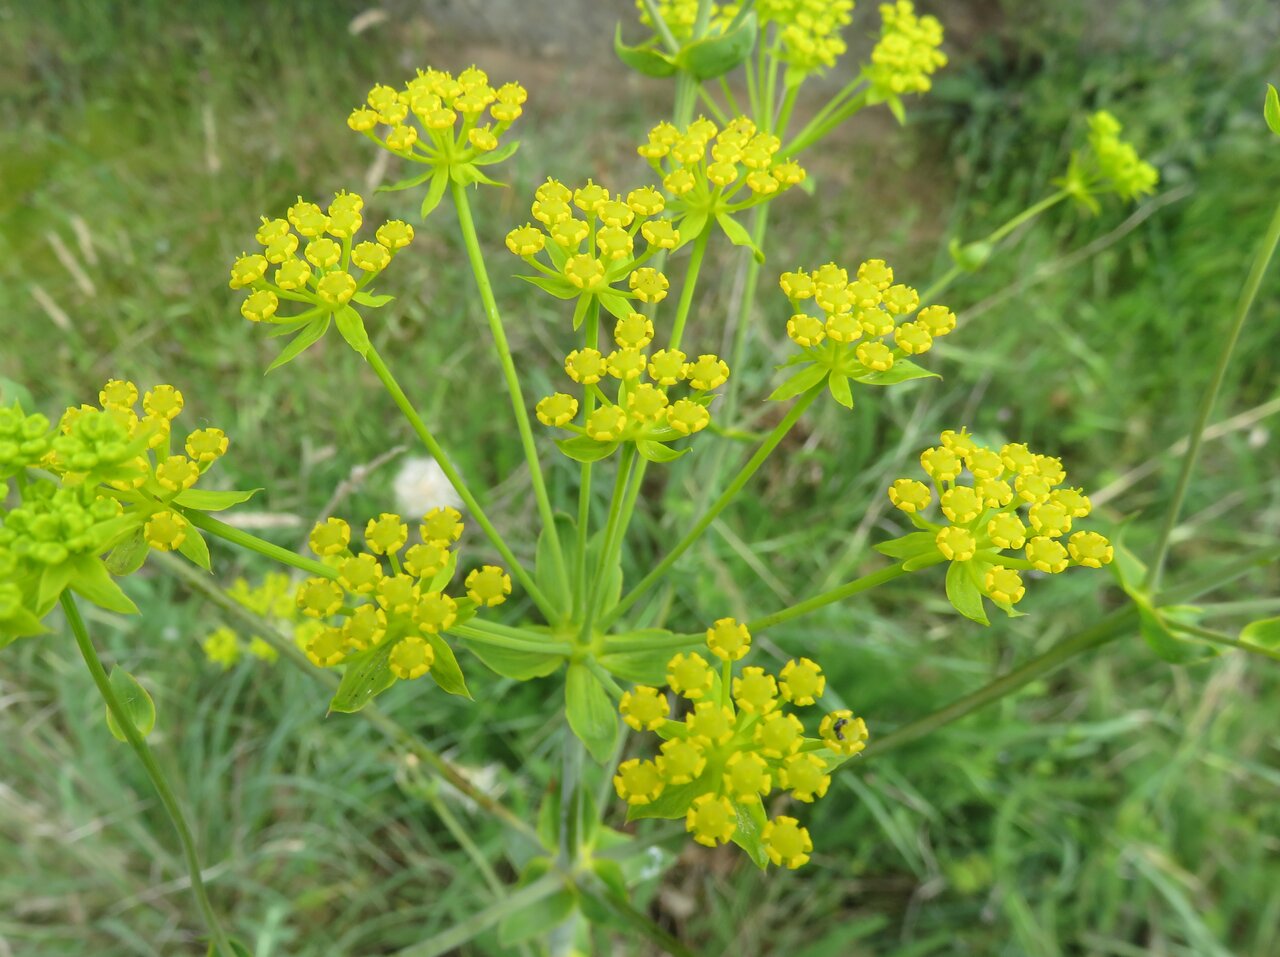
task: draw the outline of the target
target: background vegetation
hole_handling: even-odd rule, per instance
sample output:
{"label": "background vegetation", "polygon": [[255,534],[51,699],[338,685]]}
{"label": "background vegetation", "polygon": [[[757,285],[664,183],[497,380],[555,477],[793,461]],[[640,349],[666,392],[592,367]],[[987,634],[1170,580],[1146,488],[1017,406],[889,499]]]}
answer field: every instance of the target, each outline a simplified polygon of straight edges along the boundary
{"label": "background vegetation", "polygon": [[[964,423],[1059,454],[1135,549],[1150,541],[1175,477],[1170,447],[1185,433],[1251,254],[1280,185],[1280,161],[1260,122],[1264,69],[1279,62],[1280,10],[1266,0],[1141,2],[1005,3],[946,4],[952,66],[900,130],[886,116],[862,115],[812,162],[818,193],[781,202],[766,276],[796,264],[884,256],[918,286],[946,268],[945,238],[982,235],[1042,194],[1080,136],[1084,111],[1109,107],[1164,174],[1161,193],[1133,211],[1112,206],[1095,220],[1063,207],[1021,233],[988,269],[954,287],[962,328],[939,353],[946,381],[820,413],[686,562],[676,619],[745,612],[875,563],[869,544],[893,533],[882,490],[937,429]],[[418,65],[480,66],[531,88],[520,154],[504,169],[513,189],[480,196],[494,273],[505,273],[501,235],[526,218],[531,184],[550,174],[634,186],[643,174],[631,145],[669,106],[670,89],[622,75],[602,35],[556,59],[508,55],[497,37],[472,48],[432,31],[431,4],[376,22],[359,3],[63,3],[0,6],[0,376],[23,384],[44,411],[89,399],[108,376],[175,383],[198,418],[225,428],[234,445],[219,467],[229,486],[265,486],[254,517],[291,545],[354,467],[412,439],[369,373],[337,342],[264,379],[270,346],[238,317],[224,274],[263,211],[382,179],[372,151],[341,120],[374,81],[396,81]],[[912,747],[841,773],[811,822],[820,852],[803,872],[760,875],[733,849],[712,853],[678,840],[654,849],[649,911],[701,953],[823,955],[1257,955],[1280,952],[1280,772],[1275,718],[1280,670],[1233,654],[1182,670],[1161,663],[1135,635]],[[248,661],[222,674],[198,648],[218,615],[161,573],[131,580],[144,619],[93,618],[95,637],[154,692],[162,718],[153,742],[196,822],[216,903],[258,957],[387,955],[478,909],[490,892],[441,815],[457,820],[504,876],[512,874],[498,827],[428,779],[359,718],[324,716],[324,696],[300,674]],[[111,740],[69,637],[55,634],[4,649],[0,675],[0,955],[59,957],[196,954],[199,927],[168,824],[131,757]],[[876,733],[892,729],[1002,672],[1120,601],[1102,575],[1071,575],[1030,589],[1027,617],[980,630],[947,609],[939,575],[924,574],[770,633],[772,653],[812,650]],[[389,278],[400,297],[376,337],[477,486],[492,485],[500,524],[518,529],[526,511],[520,462],[445,206]],[[1184,577],[1280,534],[1280,445],[1274,437],[1280,283],[1270,276],[1214,420],[1231,423],[1208,447],[1177,540],[1173,575]],[[481,678],[487,692],[469,706],[415,685],[388,694],[386,707],[519,808],[535,807],[553,769],[557,722],[544,707],[554,688]],[[525,369],[552,370],[565,316],[507,281],[508,324]],[[736,273],[727,254],[713,271],[690,337],[704,349],[717,345]],[[1213,596],[1230,623],[1277,612],[1275,568]],[[765,395],[786,301],[766,284],[748,396]],[[374,472],[340,507],[354,517],[389,507],[394,463]],[[412,198],[383,193],[375,207],[411,218]],[[217,552],[222,577],[265,570]],[[678,509],[653,521],[657,538],[687,516]],[[497,940],[481,937],[467,953],[495,953]],[[855,29],[875,21],[865,2]],[[771,414],[749,399],[745,417]]]}

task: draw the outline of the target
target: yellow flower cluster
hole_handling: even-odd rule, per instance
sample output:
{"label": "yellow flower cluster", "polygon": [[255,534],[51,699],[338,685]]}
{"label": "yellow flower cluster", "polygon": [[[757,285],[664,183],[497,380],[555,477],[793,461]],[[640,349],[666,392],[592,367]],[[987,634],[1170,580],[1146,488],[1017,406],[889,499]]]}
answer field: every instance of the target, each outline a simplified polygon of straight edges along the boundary
{"label": "yellow flower cluster", "polygon": [[309,538],[310,548],[336,572],[335,577],[314,577],[303,582],[296,592],[296,604],[303,615],[321,621],[341,616],[342,624],[327,624],[306,643],[304,651],[317,667],[333,667],[365,652],[386,653],[389,669],[398,679],[413,679],[428,673],[439,655],[450,654],[439,634],[471,617],[477,607],[500,605],[511,592],[511,579],[496,565],[474,569],[465,577],[466,599],[456,599],[445,592],[458,561],[452,547],[464,531],[459,511],[445,506],[427,513],[419,526],[421,541],[407,547],[409,529],[398,514],[384,513],[366,523],[364,551],[352,551],[349,523],[332,517],[314,527]]}
{"label": "yellow flower cluster", "polygon": [[[245,578],[238,578],[227,590],[227,596],[286,632],[291,632],[295,642],[302,651],[324,626],[318,621],[302,616],[295,600],[294,588],[289,575],[281,572],[267,573],[258,585],[251,585]],[[208,634],[200,644],[208,660],[226,670],[233,666],[245,653],[254,658],[273,664],[279,656],[277,650],[260,635],[249,635],[247,642],[232,628],[221,626]]]}
{"label": "yellow flower cluster", "polygon": [[872,53],[871,64],[865,72],[875,98],[881,100],[912,93],[924,93],[932,87],[931,75],[947,63],[947,57],[938,49],[943,41],[942,24],[932,15],[917,16],[911,0],[881,4],[882,34]]}
{"label": "yellow flower cluster", "polygon": [[[535,410],[543,425],[565,429],[598,443],[636,442],[641,454],[663,460],[651,443],[668,443],[703,430],[712,422],[708,407],[715,398],[713,393],[727,381],[730,371],[726,363],[713,353],[692,358],[676,348],[646,352],[655,332],[651,321],[641,313],[632,313],[615,324],[613,336],[617,348],[606,354],[594,348],[575,349],[565,358],[565,372],[599,402],[580,424],[575,422],[579,412],[579,401],[567,393],[556,393],[541,400]],[[617,381],[615,397],[608,396],[599,385],[605,378]],[[687,385],[688,395],[672,399],[671,388]]]}
{"label": "yellow flower cluster", "polygon": [[827,714],[820,722],[818,738],[809,738],[799,717],[786,709],[813,706],[824,692],[826,680],[819,665],[806,658],[791,660],[774,676],[758,666],[743,666],[735,676],[733,666],[747,654],[752,638],[744,625],[726,617],[708,628],[705,641],[713,661],[696,652],[675,654],[667,665],[667,681],[671,692],[688,702],[688,712],[680,722],[671,718],[672,698],[655,687],[639,686],[623,694],[619,708],[625,723],[639,731],[653,731],[664,740],[655,759],[630,759],[620,764],[613,782],[618,795],[634,809],[644,809],[648,816],[682,818],[695,841],[711,847],[735,839],[743,815],[759,820],[764,854],[775,864],[795,869],[808,861],[813,845],[807,830],[794,817],[778,816],[766,821],[764,802],[774,790],[785,791],[795,800],[809,804],[827,793],[832,768],[864,749],[868,732],[862,719],[843,709]]}
{"label": "yellow flower cluster", "polygon": [[[286,219],[263,219],[255,237],[264,249],[259,253],[241,255],[230,268],[230,288],[251,290],[241,307],[241,314],[250,321],[275,323],[295,328],[337,312],[352,302],[369,305],[376,304],[363,289],[389,265],[395,254],[413,240],[413,228],[400,220],[387,221],[376,230],[376,241],[353,242],[362,224],[363,198],[354,193],[340,192],[325,210],[300,198],[288,209]],[[277,316],[281,299],[304,304],[305,310],[292,316]],[[350,271],[353,266],[361,271],[358,277]]]}
{"label": "yellow flower cluster", "polygon": [[722,129],[704,117],[697,118],[683,131],[664,121],[649,131],[647,142],[637,149],[662,179],[664,189],[673,197],[671,205],[679,226],[687,241],[697,237],[712,217],[724,216],[754,206],[804,181],[805,171],[795,162],[776,157],[782,142],[774,135],[758,130],[751,120],[742,116],[732,120]]}
{"label": "yellow flower cluster", "polygon": [[[43,464],[68,484],[106,485],[114,499],[128,505],[142,524],[144,541],[151,547],[165,551],[181,548],[189,534],[189,521],[173,506],[228,449],[230,441],[221,429],[206,427],[188,432],[179,451],[173,449],[172,424],[184,407],[182,392],[170,385],[158,385],[142,394],[132,381],[110,379],[99,393],[99,407],[87,405],[66,409]],[[136,407],[141,399],[141,415]]]}
{"label": "yellow flower cluster", "polygon": [[[681,234],[671,219],[658,216],[667,207],[662,193],[648,186],[631,191],[624,197],[590,181],[575,190],[551,178],[537,188],[531,212],[538,225],[531,222],[512,230],[506,237],[507,248],[539,271],[540,275],[526,278],[562,299],[581,297],[575,325],[580,324],[592,296],[608,311],[624,319],[632,313],[629,299],[651,304],[661,301],[667,294],[668,282],[664,274],[642,264],[662,250],[673,250],[681,244]],[[637,252],[637,236],[644,241],[644,250]],[[614,288],[625,280],[626,289]]]}
{"label": "yellow flower cluster", "polygon": [[[1074,523],[1090,515],[1091,503],[1081,489],[1065,487],[1066,473],[1059,458],[1033,453],[1025,444],[1011,443],[997,449],[981,446],[966,430],[942,432],[940,445],[924,450],[919,460],[932,485],[904,477],[894,482],[887,493],[894,506],[908,515],[921,531],[880,548],[896,557],[913,556],[924,565],[941,559],[952,563],[947,590],[959,609],[966,595],[984,595],[1006,611],[1022,599],[1025,591],[1020,572],[1031,569],[1055,575],[1074,565],[1098,568],[1112,561],[1113,549],[1107,538],[1094,531],[1072,531]],[[921,516],[936,497],[943,522],[933,523]]]}
{"label": "yellow flower cluster", "polygon": [[[653,5],[674,38],[680,41],[692,39],[700,0],[657,0]],[[712,3],[709,20],[710,32],[714,34],[720,32],[732,18],[734,13],[725,11],[720,4]],[[635,0],[641,22],[648,27],[656,29],[656,25],[650,13],[648,4],[643,0]]]}
{"label": "yellow flower cluster", "polygon": [[1141,195],[1153,193],[1160,177],[1155,167],[1141,159],[1133,145],[1121,139],[1122,125],[1109,111],[1099,111],[1089,118],[1088,142],[1100,177],[1123,199],[1129,200]]}
{"label": "yellow flower cluster", "polygon": [[[473,66],[456,75],[435,69],[421,70],[400,90],[384,85],[375,85],[366,97],[366,105],[354,109],[347,119],[349,128],[362,133],[387,150],[406,159],[435,166],[460,165],[475,162],[498,149],[500,139],[522,112],[528,93],[516,82],[493,88],[485,72]],[[427,137],[423,140],[417,127],[408,120],[411,112]],[[390,127],[384,136],[377,134],[378,126]],[[484,122],[486,111],[491,122]]]}
{"label": "yellow flower cluster", "polygon": [[834,66],[835,62],[848,49],[838,30],[851,23],[854,0],[759,0],[755,8],[762,24],[772,21],[778,24],[783,49],[781,58],[797,70],[809,72]]}

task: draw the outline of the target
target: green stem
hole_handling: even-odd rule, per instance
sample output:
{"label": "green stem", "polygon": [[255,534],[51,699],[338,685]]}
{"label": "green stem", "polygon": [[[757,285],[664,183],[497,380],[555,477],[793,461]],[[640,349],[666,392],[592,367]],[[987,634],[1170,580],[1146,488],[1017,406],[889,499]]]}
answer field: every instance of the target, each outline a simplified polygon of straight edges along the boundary
{"label": "green stem", "polygon": [[792,160],[824,137],[867,105],[867,92],[864,91],[850,98],[838,108],[822,119],[811,120],[802,131],[781,149],[780,155]]}
{"label": "green stem", "polygon": [[229,525],[197,509],[179,509],[191,524],[228,543],[257,553],[278,562],[320,577],[336,580],[338,572],[334,568],[262,539],[247,532]]}
{"label": "green stem", "polygon": [[623,536],[620,531],[621,520],[627,495],[628,483],[633,480],[633,468],[636,456],[634,443],[627,443],[624,447],[619,463],[603,540],[601,544],[599,564],[593,576],[580,635],[580,641],[585,644],[591,640],[593,624],[598,614],[603,590],[602,586],[610,568],[616,560]]}
{"label": "green stem", "polygon": [[683,333],[691,307],[694,291],[713,227],[712,223],[708,222],[695,242],[687,268],[675,319],[669,341],[668,349],[679,349]]}
{"label": "green stem", "polygon": [[[750,330],[761,265],[750,250],[743,250],[746,263],[742,296],[738,307],[731,354],[729,363],[731,372],[740,371],[745,359],[747,339]],[[768,204],[760,204],[752,212],[751,237],[756,248],[762,248],[768,224]],[[739,395],[739,384],[742,378],[740,374],[731,377],[726,394],[724,420],[731,422],[735,420]]]}
{"label": "green stem", "polygon": [[551,620],[552,606],[514,555],[485,513],[446,453],[434,437],[374,347],[370,347],[366,359],[427,450],[437,462],[471,514],[527,593],[547,618]]}
{"label": "green stem", "polygon": [[541,641],[537,642],[527,641],[477,628],[465,624],[452,626],[448,631],[468,641],[523,652],[567,654],[572,650],[567,643]]}
{"label": "green stem", "polygon": [[[587,570],[586,549],[590,516],[593,471],[592,462],[581,463],[577,529],[577,566],[573,600],[573,617],[575,621],[586,612],[584,608]],[[586,348],[599,349],[599,299],[594,299],[588,308],[585,327],[584,343]],[[590,418],[595,406],[595,393],[589,386],[583,386],[582,417],[584,422]]]}
{"label": "green stem", "polygon": [[606,628],[631,606],[654,584],[662,579],[673,564],[690,546],[696,542],[714,520],[733,500],[776,447],[789,432],[799,418],[825,387],[824,383],[811,389],[798,399],[725,490],[678,543],[667,554],[600,622],[601,628]]}
{"label": "green stem", "polygon": [[875,741],[863,754],[869,756],[878,755],[914,741],[938,729],[1010,694],[1060,666],[1077,655],[1109,643],[1132,631],[1138,621],[1135,606],[1130,605],[1113,612],[1091,627],[1055,645],[1045,652],[971,693],[926,716],[922,717]]}
{"label": "green stem", "polygon": [[1152,592],[1158,590],[1170,547],[1171,541],[1198,457],[1207,425],[1225,378],[1230,361],[1257,293],[1280,239],[1280,204],[1278,204],[1243,287],[1233,320],[1209,384],[1203,396],[1189,439],[1188,449],[1183,459],[1174,492],[1157,540],[1157,545],[1143,587]]}
{"label": "green stem", "polygon": [[100,694],[156,791],[176,831],[183,850],[192,889],[217,952],[227,957],[236,956],[209,900],[193,838],[177,800],[150,749],[111,687],[109,678],[95,650],[71,593],[65,590],[60,597],[60,602],[86,665]]}
{"label": "green stem", "polygon": [[465,246],[495,347],[497,351],[515,417],[520,440],[528,466],[536,503],[545,532],[549,536],[556,572],[562,580],[566,577],[566,567],[552,508],[533,437],[530,419],[500,314],[488,275],[470,207],[466,187],[454,182],[451,187]]}
{"label": "green stem", "polygon": [[662,16],[655,0],[643,0],[645,6],[656,32],[666,46],[671,54],[678,54],[680,50],[679,44]]}
{"label": "green stem", "polygon": [[746,623],[748,628],[753,633],[763,630],[813,611],[824,606],[870,589],[899,577],[907,573],[902,564],[896,564],[864,576],[793,605]]}
{"label": "green stem", "polygon": [[1176,630],[1191,634],[1211,643],[1259,655],[1280,661],[1280,651],[1241,641],[1227,634],[1193,625],[1180,623],[1173,626]]}
{"label": "green stem", "polygon": [[441,932],[425,942],[395,952],[394,957],[438,957],[455,950],[487,930],[507,916],[525,908],[530,907],[560,891],[565,885],[564,878],[558,873],[553,871],[525,886],[512,891],[509,896],[451,926],[448,930]]}

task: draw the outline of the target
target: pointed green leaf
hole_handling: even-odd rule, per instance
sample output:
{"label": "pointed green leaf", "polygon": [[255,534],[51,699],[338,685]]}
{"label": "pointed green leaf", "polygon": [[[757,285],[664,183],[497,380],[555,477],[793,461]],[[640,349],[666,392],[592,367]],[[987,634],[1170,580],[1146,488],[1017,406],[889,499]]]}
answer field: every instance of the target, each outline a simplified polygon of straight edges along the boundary
{"label": "pointed green leaf", "polygon": [[828,368],[814,364],[810,364],[801,368],[782,382],[767,399],[771,401],[782,401],[793,398],[808,391],[820,383],[828,374]]}
{"label": "pointed green leaf", "polygon": [[700,794],[708,790],[705,773],[703,777],[683,785],[666,787],[654,802],[643,805],[629,805],[626,820],[630,822],[643,819],[683,819],[694,799]]}
{"label": "pointed green leaf", "polygon": [[946,574],[946,594],[953,607],[967,618],[984,625],[990,625],[983,604],[983,595],[976,581],[976,561],[951,561]]}
{"label": "pointed green leaf", "polygon": [[557,440],[556,444],[565,455],[574,460],[583,463],[593,463],[604,459],[611,455],[619,446],[620,442],[599,442],[586,436],[576,436],[569,439]]}
{"label": "pointed green leaf", "polygon": [[1255,621],[1248,624],[1243,628],[1240,634],[1240,642],[1269,650],[1280,650],[1280,618],[1270,618]]}
{"label": "pointed green leaf", "polygon": [[832,373],[828,379],[828,389],[835,400],[844,407],[852,409],[854,404],[848,376],[840,373]]}
{"label": "pointed green leaf", "polygon": [[270,372],[286,364],[291,361],[325,335],[330,323],[330,316],[326,315],[322,318],[311,321],[290,341],[276,358],[268,367],[266,371]]}
{"label": "pointed green leaf", "polygon": [[603,764],[611,758],[618,736],[618,714],[604,686],[585,664],[576,662],[569,665],[566,680],[566,717],[571,728],[597,762]]}
{"label": "pointed green leaf", "polygon": [[73,574],[72,564],[68,561],[58,565],[45,566],[40,574],[36,589],[36,605],[33,611],[40,617],[47,613],[57,602],[60,596],[67,586]]}
{"label": "pointed green leaf", "polygon": [[504,143],[494,150],[479,155],[471,160],[472,165],[479,166],[493,165],[505,160],[511,156],[518,150],[520,142],[513,140]]}
{"label": "pointed green leaf", "polygon": [[388,295],[375,295],[362,291],[353,294],[352,301],[364,306],[371,308],[379,308],[393,301],[395,297]]}
{"label": "pointed green leaf", "polygon": [[884,102],[900,126],[905,125],[905,111],[901,99],[895,95],[889,95]]}
{"label": "pointed green leaf", "polygon": [[69,561],[71,574],[66,585],[93,603],[105,609],[123,614],[139,614],[138,608],[121,589],[111,576],[103,562],[95,556],[83,555]]}
{"label": "pointed green leaf", "polygon": [[406,178],[392,184],[379,186],[375,192],[385,192],[405,190],[419,185],[433,176],[438,175],[436,169],[432,168],[425,172],[418,175]]}
{"label": "pointed green leaf", "polygon": [[752,250],[755,259],[758,263],[762,263],[766,260],[764,254],[754,242],[745,227],[731,216],[725,213],[719,213],[716,217],[718,223],[732,244],[748,248]]}
{"label": "pointed green leaf", "polygon": [[398,680],[389,668],[389,654],[395,642],[387,641],[382,644],[351,657],[345,665],[343,677],[329,705],[330,712],[355,713],[362,709],[379,694],[391,687]]}
{"label": "pointed green leaf", "polygon": [[680,242],[677,248],[681,248],[697,239],[708,226],[709,222],[707,214],[703,211],[699,210],[687,214],[679,219],[676,225],[680,235]]}
{"label": "pointed green leaf", "polygon": [[737,27],[717,36],[710,36],[685,45],[677,57],[677,63],[700,81],[717,78],[727,73],[742,63],[755,47],[757,27],[755,15],[749,15],[740,22]]}
{"label": "pointed green leaf", "polygon": [[936,540],[936,533],[923,531],[912,533],[875,545],[875,550],[893,558],[906,559],[937,551]]}
{"label": "pointed green leaf", "polygon": [[202,569],[211,572],[211,559],[207,544],[200,530],[193,526],[188,526],[186,534],[178,550],[182,555]]}
{"label": "pointed green leaf", "polygon": [[599,293],[596,297],[605,311],[619,319],[627,319],[635,310],[631,300],[620,292],[609,290]]}
{"label": "pointed green leaf", "polygon": [[428,190],[420,207],[420,217],[426,219],[440,203],[448,186],[450,178],[448,172],[440,170],[435,173]]}
{"label": "pointed green leaf", "polygon": [[737,816],[737,826],[731,840],[749,854],[753,862],[762,870],[768,866],[769,860],[763,844],[762,832],[767,822],[766,816],[760,800],[743,804],[735,802],[734,806]]}
{"label": "pointed green leaf", "polygon": [[192,488],[179,493],[173,500],[174,504],[199,511],[221,511],[250,500],[261,488],[246,490],[208,490]]}
{"label": "pointed green leaf", "polygon": [[521,275],[516,277],[537,286],[547,292],[560,299],[568,300],[577,297],[580,291],[565,278],[540,275]]}
{"label": "pointed green leaf", "polygon": [[655,49],[651,45],[627,46],[622,41],[622,30],[620,22],[615,28],[614,47],[615,53],[624,64],[642,74],[655,77],[668,77],[677,70],[677,66],[669,57]]}
{"label": "pointed green leaf", "polygon": [[669,463],[681,457],[690,451],[689,447],[677,450],[661,443],[644,439],[640,439],[635,442],[638,453],[648,461],[660,464]]}
{"label": "pointed green leaf", "polygon": [[554,543],[553,536],[558,536],[559,543],[572,543],[576,536],[576,524],[570,516],[558,513],[554,517],[554,529],[544,527],[539,535],[536,548],[534,579],[538,587],[561,615],[568,615],[572,602],[572,583],[567,576],[572,575],[574,566],[568,553],[562,555],[567,566],[565,576],[560,575],[555,560],[553,547]]}
{"label": "pointed green leaf", "polygon": [[[156,721],[156,710],[154,702],[149,694],[131,674],[117,666],[113,668],[109,676],[109,683],[116,699],[120,703],[127,718],[142,737],[146,738],[154,728]],[[127,737],[109,707],[106,710],[106,723],[109,731],[119,742],[127,741]]]}
{"label": "pointed green leaf", "polygon": [[428,673],[438,686],[447,693],[472,700],[471,696],[453,650],[440,635],[427,634],[423,636],[433,649],[435,654],[433,662]]}
{"label": "pointed green leaf", "polygon": [[1264,109],[1264,115],[1267,125],[1274,134],[1280,137],[1280,94],[1274,85],[1268,84],[1268,89],[1265,100]]}
{"label": "pointed green leaf", "polygon": [[335,315],[337,328],[347,343],[363,358],[367,356],[371,344],[361,316],[349,305],[345,305]]}
{"label": "pointed green leaf", "polygon": [[942,378],[938,374],[925,369],[906,359],[900,357],[889,370],[884,372],[878,372],[870,371],[857,374],[851,377],[860,384],[879,386],[885,386],[922,378]]}
{"label": "pointed green leaf", "polygon": [[572,319],[572,327],[575,331],[581,327],[595,298],[589,295],[582,295],[577,298]]}
{"label": "pointed green leaf", "polygon": [[[432,577],[426,591],[445,591],[455,575],[458,561],[458,551],[451,551],[444,567]],[[462,623],[474,615],[475,605],[473,599],[466,598],[458,600],[458,623]]]}
{"label": "pointed green leaf", "polygon": [[564,664],[566,658],[558,653],[515,650],[487,644],[469,637],[463,637],[468,649],[488,668],[501,676],[523,681],[552,674]]}
{"label": "pointed green leaf", "polygon": [[1151,606],[1147,601],[1134,599],[1139,611],[1140,629],[1143,639],[1157,656],[1170,664],[1184,665],[1218,656],[1218,648],[1185,635],[1179,635],[1174,630],[1177,624],[1195,624],[1201,616],[1199,610],[1188,606],[1166,606],[1158,609]]}
{"label": "pointed green leaf", "polygon": [[448,169],[452,181],[464,187],[479,184],[494,186],[502,186],[506,185],[490,178],[474,165],[470,162],[453,165]]}
{"label": "pointed green leaf", "polygon": [[145,539],[143,528],[139,527],[127,538],[115,546],[104,560],[110,574],[121,577],[131,574],[143,565],[150,548]]}

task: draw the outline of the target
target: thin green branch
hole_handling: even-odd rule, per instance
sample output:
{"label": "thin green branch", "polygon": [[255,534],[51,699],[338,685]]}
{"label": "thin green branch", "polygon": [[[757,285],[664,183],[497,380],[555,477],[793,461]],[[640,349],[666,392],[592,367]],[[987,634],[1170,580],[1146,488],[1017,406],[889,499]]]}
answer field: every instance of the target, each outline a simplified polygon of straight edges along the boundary
{"label": "thin green branch", "polygon": [[753,620],[747,623],[748,630],[755,633],[809,613],[817,609],[860,593],[897,578],[907,573],[901,564],[896,564],[859,578],[788,607]]}

